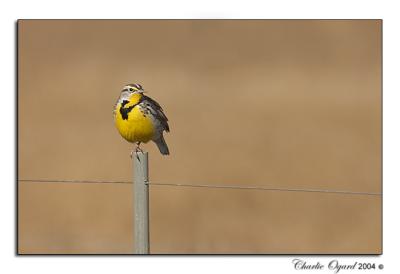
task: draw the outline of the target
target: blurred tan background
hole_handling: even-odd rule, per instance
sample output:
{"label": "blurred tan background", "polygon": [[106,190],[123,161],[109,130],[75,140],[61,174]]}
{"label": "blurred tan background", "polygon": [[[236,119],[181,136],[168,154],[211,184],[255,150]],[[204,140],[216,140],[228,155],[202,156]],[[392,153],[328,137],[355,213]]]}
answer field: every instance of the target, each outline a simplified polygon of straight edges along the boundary
{"label": "blurred tan background", "polygon": [[[18,22],[19,89],[18,93],[19,115],[19,179],[36,179],[132,180],[130,152],[133,146],[120,137],[113,123],[112,109],[124,84],[138,82],[162,105],[170,121],[171,133],[165,136],[172,155],[162,158],[153,142],[143,146],[150,153],[150,179],[154,182],[225,184],[287,188],[307,188],[375,192],[381,191],[381,20],[301,20],[107,20],[23,20]],[[214,189],[194,189],[179,187],[152,186],[150,190],[151,202],[151,253],[381,253],[381,198],[376,196]],[[117,184],[99,185],[19,182],[19,253],[129,253],[133,252],[132,186]]]}

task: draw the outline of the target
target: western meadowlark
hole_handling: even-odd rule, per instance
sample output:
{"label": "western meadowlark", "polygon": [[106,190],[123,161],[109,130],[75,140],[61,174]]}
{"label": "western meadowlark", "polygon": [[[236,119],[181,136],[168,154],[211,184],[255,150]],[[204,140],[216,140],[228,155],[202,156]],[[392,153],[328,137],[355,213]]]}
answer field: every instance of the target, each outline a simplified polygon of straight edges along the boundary
{"label": "western meadowlark", "polygon": [[122,90],[119,98],[114,108],[114,118],[115,124],[121,136],[129,142],[136,143],[136,151],[141,151],[140,146],[141,142],[146,143],[151,140],[154,141],[163,155],[169,155],[169,150],[163,136],[163,130],[169,132],[168,120],[161,107],[156,101],[143,94],[144,90],[140,84],[127,84]]}

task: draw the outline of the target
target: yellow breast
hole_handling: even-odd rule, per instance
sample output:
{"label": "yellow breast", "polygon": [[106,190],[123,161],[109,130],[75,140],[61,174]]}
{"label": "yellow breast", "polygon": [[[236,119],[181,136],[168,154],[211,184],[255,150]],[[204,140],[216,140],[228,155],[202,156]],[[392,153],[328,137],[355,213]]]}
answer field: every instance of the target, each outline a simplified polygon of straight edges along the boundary
{"label": "yellow breast", "polygon": [[121,104],[119,103],[116,108],[115,121],[116,126],[119,132],[123,138],[130,142],[142,142],[146,143],[154,137],[155,129],[152,120],[148,116],[143,115],[138,106],[135,106],[128,114],[127,120],[123,118],[120,112]]}

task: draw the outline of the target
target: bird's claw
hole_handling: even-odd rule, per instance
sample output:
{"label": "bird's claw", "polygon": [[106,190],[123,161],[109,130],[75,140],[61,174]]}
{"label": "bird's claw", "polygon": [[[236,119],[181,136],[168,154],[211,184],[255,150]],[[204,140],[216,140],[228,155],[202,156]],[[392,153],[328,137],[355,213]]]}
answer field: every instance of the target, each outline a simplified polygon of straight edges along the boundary
{"label": "bird's claw", "polygon": [[[131,151],[130,156],[132,159],[133,157],[134,152],[136,154],[139,152],[144,153],[144,151],[138,146],[140,145],[137,145],[134,150]],[[138,154],[137,157],[139,160]]]}
{"label": "bird's claw", "polygon": [[144,152],[138,145],[135,150],[135,152],[139,152],[143,153]]}

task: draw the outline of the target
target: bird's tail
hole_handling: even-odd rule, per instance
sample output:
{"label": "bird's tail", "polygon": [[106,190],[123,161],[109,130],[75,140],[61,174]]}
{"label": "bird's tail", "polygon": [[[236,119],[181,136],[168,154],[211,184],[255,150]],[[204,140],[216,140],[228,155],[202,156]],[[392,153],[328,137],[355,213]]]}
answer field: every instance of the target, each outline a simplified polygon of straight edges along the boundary
{"label": "bird's tail", "polygon": [[155,142],[157,145],[162,155],[169,155],[169,150],[167,145],[165,141],[163,136],[161,135],[159,139],[155,140]]}

